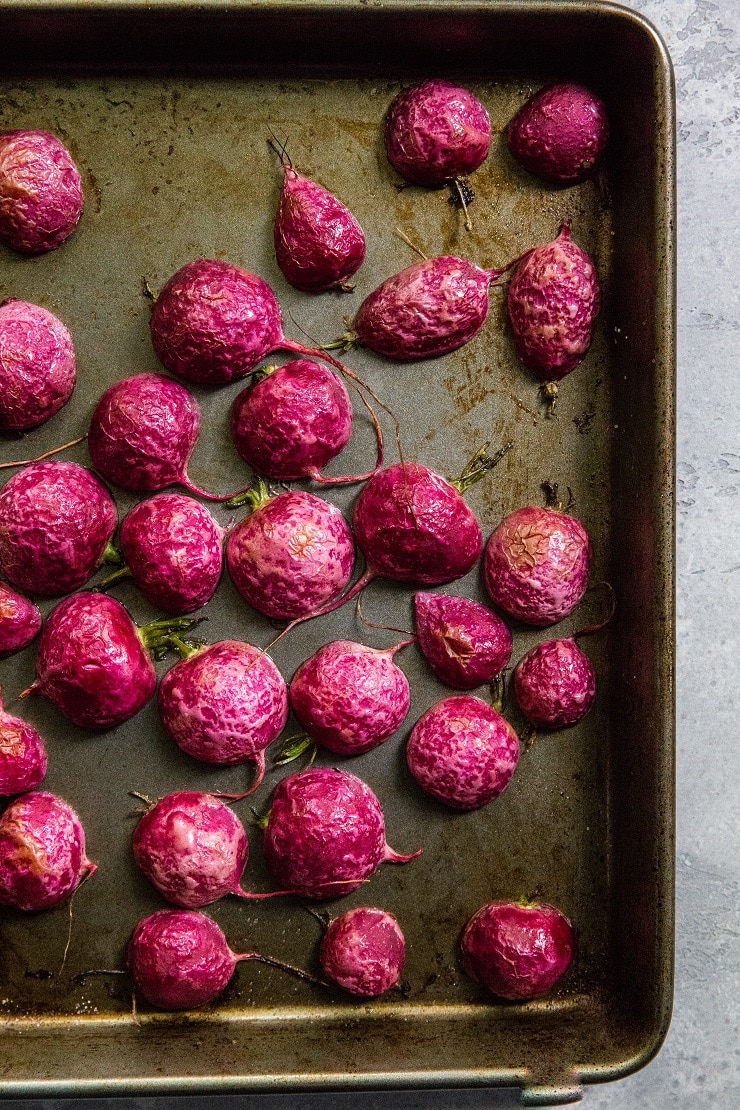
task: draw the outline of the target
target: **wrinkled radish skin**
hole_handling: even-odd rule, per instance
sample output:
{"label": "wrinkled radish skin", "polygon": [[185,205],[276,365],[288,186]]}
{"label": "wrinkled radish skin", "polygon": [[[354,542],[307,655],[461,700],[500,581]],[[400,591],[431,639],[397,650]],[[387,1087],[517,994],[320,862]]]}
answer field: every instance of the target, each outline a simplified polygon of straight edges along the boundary
{"label": "wrinkled radish skin", "polygon": [[602,157],[608,138],[608,119],[604,102],[586,88],[571,81],[546,87],[537,93],[521,107],[507,128],[508,145],[513,156],[526,170],[545,182],[556,185],[569,185],[578,183],[593,175]]}
{"label": "wrinkled radish skin", "polygon": [[543,627],[557,622],[573,611],[585,592],[592,559],[592,550],[587,532],[578,520],[554,509],[527,506],[514,512],[505,518],[494,531],[487,544],[483,561],[483,575],[486,588],[494,604],[504,612],[528,625]]}
{"label": "wrinkled radish skin", "polygon": [[64,406],[73,392],[76,379],[76,361],[72,338],[66,326],[53,314],[40,306],[10,298],[0,305],[0,430],[28,430],[43,424]]}
{"label": "wrinkled radish skin", "polygon": [[296,359],[274,370],[265,378],[245,390],[237,397],[232,411],[231,430],[237,452],[256,473],[275,480],[287,481],[315,475],[343,450],[349,441],[352,430],[352,407],[346,387],[336,373],[308,359]]}
{"label": "wrinkled radish skin", "polygon": [[219,926],[203,914],[192,911],[164,909],[137,923],[128,947],[127,960],[136,988],[151,1005],[166,1011],[196,1009],[207,1005],[225,989],[234,974],[238,957],[231,951]]}
{"label": "wrinkled radish skin", "polygon": [[48,761],[45,745],[41,736],[33,726],[5,711],[0,697],[0,796],[11,796],[32,790],[42,782],[46,774]]}
{"label": "wrinkled radish skin", "polygon": [[40,130],[15,130],[0,133],[0,241],[18,252],[32,254],[48,252],[60,246],[75,229],[82,213],[84,201],[80,174],[68,150],[55,135]]}
{"label": "wrinkled radish skin", "polygon": [[389,162],[400,175],[415,184],[434,187],[470,173],[479,167],[487,156],[491,139],[490,119],[484,105],[468,90],[443,80],[433,79],[403,90],[395,99],[387,112],[384,130],[385,145]]}
{"label": "wrinkled radish skin", "polygon": [[596,674],[592,664],[573,639],[546,641],[534,647],[520,660],[514,672],[514,689],[517,702],[527,718],[536,728],[558,729],[570,726],[584,718],[592,707],[596,694]]}
{"label": "wrinkled radish skin", "polygon": [[12,584],[32,594],[55,596],[70,592],[85,583],[100,565],[106,547],[113,535],[117,522],[115,503],[106,488],[94,474],[77,463],[36,462],[10,479],[0,494],[0,570]]}
{"label": "wrinkled radish skin", "polygon": [[381,744],[396,732],[404,720],[410,706],[410,690],[406,677],[392,659],[397,648],[382,650],[349,641],[335,641],[324,646],[299,667],[290,685],[290,699],[293,710],[300,723],[317,743],[335,753],[346,755],[361,754]]}
{"label": "wrinkled radish skin", "polygon": [[205,507],[191,498],[180,494],[162,494],[141,502],[128,513],[121,526],[120,539],[121,549],[134,581],[151,604],[167,613],[177,615],[192,613],[207,603],[217,588],[223,569],[223,545],[225,530],[219,526]]}
{"label": "wrinkled radish skin", "polygon": [[406,863],[420,853],[402,856],[390,849],[385,838],[385,823],[380,803],[370,787],[354,776],[342,771],[327,768],[309,770],[283,779],[276,788],[264,838],[264,856],[270,873],[278,884],[310,899],[320,900],[339,898],[360,887],[377,869],[382,862]]}
{"label": "wrinkled radish skin", "polygon": [[31,601],[17,593],[4,582],[0,582],[0,659],[5,658],[25,648],[34,640],[41,628],[42,618],[39,609]]}
{"label": "wrinkled radish skin", "polygon": [[407,746],[407,760],[410,771],[424,791],[451,808],[462,810],[472,810],[487,804],[500,795],[510,782],[519,760],[519,743],[515,732],[499,713],[480,699],[467,695],[447,698],[432,706],[413,727]]}
{"label": "wrinkled radish skin", "polygon": [[512,649],[511,633],[501,618],[483,605],[469,598],[420,592],[415,595],[416,626],[420,648],[435,675],[444,683],[456,689],[466,690],[472,689],[496,678],[509,662]]}
{"label": "wrinkled radish skin", "polygon": [[31,792],[11,802],[0,818],[0,903],[25,911],[49,909],[65,901],[77,888],[81,881],[97,869],[86,856],[84,830],[77,814],[65,801],[48,792]]}
{"label": "wrinkled radish skin", "polygon": [[467,974],[497,996],[514,1001],[525,1001],[546,994],[563,975],[572,961],[575,945],[573,928],[569,920],[556,908],[547,904],[492,902],[475,913],[465,928],[461,943],[464,968]]}
{"label": "wrinkled radish skin", "polygon": [[287,163],[284,167],[284,180],[274,226],[274,243],[277,262],[287,281],[297,289],[307,292],[321,292],[344,285],[360,267],[365,257],[366,241],[361,226],[351,211],[326,189],[297,172]]}
{"label": "wrinkled radish skin", "polygon": [[321,943],[320,962],[326,975],[351,994],[364,997],[376,997],[399,984],[405,961],[405,940],[397,920],[389,913],[373,907],[361,907],[349,911],[331,922]]}
{"label": "wrinkled radish skin", "polygon": [[508,314],[517,354],[525,366],[543,382],[554,382],[569,374],[583,359],[591,344],[594,323],[600,309],[600,292],[595,266],[587,253],[571,240],[569,227],[566,222],[554,241],[529,252],[515,269],[509,285],[508,300]]}

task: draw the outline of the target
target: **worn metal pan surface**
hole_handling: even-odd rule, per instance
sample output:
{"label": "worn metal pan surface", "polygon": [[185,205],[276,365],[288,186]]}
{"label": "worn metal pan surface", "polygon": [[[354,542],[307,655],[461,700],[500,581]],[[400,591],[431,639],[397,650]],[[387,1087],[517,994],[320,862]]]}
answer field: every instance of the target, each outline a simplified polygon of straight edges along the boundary
{"label": "worn metal pan surface", "polygon": [[[67,141],[83,172],[88,203],[79,230],[61,250],[40,259],[0,253],[1,292],[45,304],[67,321],[77,344],[80,383],[67,409],[22,443],[3,440],[1,455],[35,454],[83,431],[100,392],[119,377],[159,368],[150,344],[142,277],[156,289],[183,262],[199,256],[224,257],[263,275],[279,294],[289,336],[329,341],[377,282],[415,260],[396,227],[428,254],[457,253],[494,267],[555,236],[563,219],[597,263],[605,299],[592,350],[562,386],[556,419],[545,419],[535,384],[515,359],[500,290],[493,290],[488,324],[468,347],[437,361],[399,366],[357,350],[346,357],[400,418],[405,454],[452,475],[483,442],[516,444],[499,468],[468,495],[488,534],[506,511],[541,499],[544,479],[571,488],[595,546],[594,582],[608,578],[618,598],[616,617],[587,647],[600,675],[597,708],[580,726],[534,742],[505,795],[479,812],[455,815],[423,797],[406,770],[403,750],[408,727],[444,693],[413,647],[401,659],[414,693],[411,714],[399,736],[350,764],[383,801],[391,843],[425,853],[406,868],[383,868],[367,887],[329,909],[370,902],[395,912],[409,941],[405,991],[366,1004],[245,964],[220,1000],[204,1012],[172,1017],[141,1007],[135,1022],[126,978],[81,972],[120,968],[135,921],[162,905],[131,862],[132,788],[154,796],[182,788],[238,790],[246,774],[197,765],[169,744],[151,703],[134,721],[109,733],[81,735],[41,698],[22,705],[49,740],[48,785],[79,809],[99,871],[76,897],[67,959],[68,910],[28,916],[5,911],[0,922],[0,1094],[9,1097],[209,1091],[520,1085],[529,1104],[576,1099],[581,1083],[616,1078],[644,1064],[658,1048],[668,1026],[672,996],[673,876],[673,732],[674,172],[672,75],[665,48],[646,20],[612,4],[410,2],[389,5],[289,3],[5,4],[0,12],[0,128],[45,127]],[[381,123],[389,102],[403,84],[439,74],[472,87],[489,109],[495,133],[490,157],[475,175],[470,233],[445,191],[399,190],[382,150]],[[461,973],[456,945],[465,920],[485,901],[534,894],[563,908],[579,930],[578,960],[556,991],[527,1005],[502,1004],[485,995]],[[271,228],[281,174],[266,140],[273,133],[286,142],[295,164],[351,205],[368,234],[368,254],[354,293],[311,297],[288,288],[274,262]],[[584,80],[606,98],[612,126],[609,160],[597,180],[561,191],[543,187],[515,166],[502,139],[505,124],[534,88],[559,77]],[[315,969],[320,926],[295,899],[252,906],[232,898],[210,908],[236,950],[252,947]],[[226,491],[249,477],[230,445],[227,416],[238,385],[215,393],[199,392],[204,430],[190,469],[198,483]],[[340,636],[389,645],[397,634],[364,628],[351,606],[296,630],[273,653],[287,677],[319,644]],[[235,635],[264,645],[275,629],[246,607],[226,579],[207,610],[209,640]],[[410,628],[412,591],[377,582],[365,597],[364,612],[375,623]],[[35,648],[1,664],[0,681],[7,701],[32,681]],[[372,430],[358,407],[356,436],[338,468],[366,467],[373,451]],[[567,634],[597,618],[604,601],[595,589],[556,634]],[[266,889],[257,828],[252,827],[248,883]],[[139,622],[151,614],[132,586],[118,592]],[[515,628],[515,657],[547,635]],[[448,590],[483,597],[477,570]],[[261,808],[282,771],[272,770],[256,800]],[[328,494],[349,511],[357,489]],[[134,498],[116,493],[122,514]],[[83,445],[70,456],[89,461]]]}

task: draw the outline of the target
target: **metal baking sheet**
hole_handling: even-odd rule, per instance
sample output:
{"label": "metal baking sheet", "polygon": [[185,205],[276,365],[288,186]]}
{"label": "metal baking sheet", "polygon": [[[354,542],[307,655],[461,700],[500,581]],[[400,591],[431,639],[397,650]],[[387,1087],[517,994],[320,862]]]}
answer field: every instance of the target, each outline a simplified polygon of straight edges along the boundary
{"label": "metal baking sheet", "polygon": [[[0,444],[3,459],[38,453],[85,431],[95,400],[117,378],[159,368],[150,345],[143,277],[156,289],[183,263],[198,256],[225,258],[263,275],[281,299],[287,336],[324,342],[339,334],[366,292],[416,258],[394,229],[399,228],[427,254],[457,253],[492,268],[555,236],[563,219],[596,261],[605,297],[591,352],[561,387],[556,419],[545,419],[534,382],[518,364],[505,325],[503,292],[493,290],[488,324],[470,345],[440,360],[400,366],[356,350],[346,358],[400,417],[405,454],[452,476],[483,442],[515,444],[500,466],[467,496],[488,534],[506,512],[541,499],[544,479],[571,488],[595,546],[593,581],[610,580],[619,599],[615,620],[586,646],[599,672],[598,705],[581,725],[533,743],[504,796],[477,813],[456,815],[423,796],[405,768],[404,739],[417,716],[444,694],[413,647],[399,657],[414,692],[407,724],[385,746],[345,764],[375,789],[385,808],[389,841],[399,850],[425,849],[412,865],[382,868],[369,885],[328,909],[371,903],[395,912],[409,942],[404,992],[364,1003],[290,979],[264,966],[242,964],[226,994],[202,1013],[166,1016],[141,1005],[134,1021],[126,979],[81,972],[120,968],[135,921],[164,905],[131,861],[132,789],[156,796],[178,789],[240,789],[245,771],[199,766],[167,741],[152,703],[131,722],[110,732],[83,735],[40,698],[24,701],[22,711],[47,736],[51,767],[44,787],[64,795],[81,814],[98,872],[76,897],[67,960],[68,908],[33,916],[4,910],[0,922],[0,1096],[27,1097],[178,1092],[519,1085],[529,1105],[575,1100],[583,1083],[616,1078],[644,1064],[659,1047],[668,1026],[672,993],[673,882],[674,214],[673,88],[670,62],[656,31],[635,13],[607,3],[283,3],[26,4],[9,1],[0,10],[0,126],[51,129],[69,145],[83,173],[87,205],[79,229],[60,251],[36,259],[0,252],[0,292],[45,304],[68,324],[76,341],[80,382],[70,404],[42,430]],[[475,175],[470,233],[444,190],[399,189],[382,149],[381,124],[387,105],[404,83],[441,75],[471,87],[491,113],[494,135],[490,157]],[[485,901],[535,894],[561,907],[574,921],[580,942],[574,967],[551,995],[523,1006],[487,998],[462,972],[456,950],[463,923]],[[271,228],[281,180],[269,135],[285,140],[295,165],[349,203],[367,232],[368,254],[353,293],[310,297],[288,287],[274,262]],[[596,181],[560,191],[542,187],[512,163],[502,133],[514,110],[542,83],[560,78],[582,79],[606,98],[612,129],[609,160]],[[314,969],[321,927],[296,899],[254,905],[229,898],[209,909],[237,951],[250,946]],[[196,482],[225,492],[249,478],[229,443],[228,414],[239,385],[210,393],[197,389],[204,426],[190,469]],[[364,628],[350,606],[300,628],[276,647],[273,656],[287,678],[318,645],[339,636],[390,645],[396,634]],[[226,578],[206,610],[208,639],[236,636],[264,645],[276,629],[244,604]],[[413,590],[377,582],[365,593],[364,612],[375,623],[411,627]],[[514,628],[514,661],[533,643],[592,622],[604,604],[598,588],[552,633]],[[0,665],[0,684],[9,703],[34,677],[34,647]],[[355,436],[336,469],[367,468],[373,449],[372,429],[358,406]],[[251,827],[247,885],[267,889],[257,827]],[[116,590],[139,623],[154,615],[132,585]],[[478,570],[444,590],[482,598]],[[359,490],[341,487],[327,496],[349,512]],[[271,770],[254,801],[261,808],[284,771]],[[121,516],[136,499],[116,493]],[[68,456],[89,462],[84,445]]]}

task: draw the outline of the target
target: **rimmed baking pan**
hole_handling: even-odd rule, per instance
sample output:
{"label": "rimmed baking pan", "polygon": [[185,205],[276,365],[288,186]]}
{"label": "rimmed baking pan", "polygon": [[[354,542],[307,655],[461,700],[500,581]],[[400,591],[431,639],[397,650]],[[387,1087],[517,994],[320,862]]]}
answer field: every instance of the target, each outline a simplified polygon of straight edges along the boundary
{"label": "rimmed baking pan", "polygon": [[[10,3],[0,9],[0,128],[40,127],[66,141],[83,171],[87,206],[77,233],[55,254],[32,259],[0,254],[1,292],[44,304],[64,318],[76,340],[80,382],[69,406],[25,443],[2,441],[3,458],[34,454],[83,432],[102,389],[127,374],[159,369],[149,339],[142,277],[156,290],[181,263],[200,256],[227,258],[264,276],[279,294],[289,336],[329,341],[377,282],[415,260],[396,227],[428,254],[456,253],[494,267],[555,236],[563,219],[597,264],[604,296],[593,347],[561,389],[556,416],[549,420],[507,333],[503,295],[494,289],[486,328],[464,349],[432,362],[396,365],[357,350],[346,357],[400,417],[405,454],[452,475],[483,442],[515,444],[502,464],[468,495],[487,535],[507,511],[541,499],[544,480],[570,488],[596,548],[593,581],[609,580],[618,599],[615,618],[587,647],[600,675],[597,707],[580,725],[530,746],[507,793],[480,812],[455,816],[422,795],[406,770],[403,749],[408,728],[444,691],[413,647],[400,658],[413,690],[412,712],[398,736],[350,765],[381,797],[393,846],[425,853],[405,868],[384,868],[366,888],[328,909],[371,902],[397,914],[409,947],[404,991],[366,1004],[246,964],[219,1001],[202,1013],[171,1016],[140,1007],[135,1021],[126,977],[84,974],[123,968],[126,942],[137,919],[163,905],[131,862],[132,789],[156,796],[177,789],[238,789],[245,772],[203,767],[171,748],[151,703],[134,721],[109,733],[82,735],[41,699],[27,699],[22,710],[48,737],[51,768],[45,785],[69,799],[83,817],[98,872],[76,897],[66,962],[67,910],[28,916],[5,911],[0,922],[0,1093],[4,1097],[519,1085],[528,1105],[575,1101],[583,1083],[617,1078],[641,1066],[658,1050],[671,1019],[673,922],[674,434],[674,99],[670,61],[656,30],[635,13],[608,3],[183,3]],[[473,180],[472,232],[445,191],[401,190],[381,147],[382,118],[392,97],[405,85],[435,74],[467,85],[486,103],[495,130],[491,153]],[[578,958],[555,992],[525,1005],[497,1002],[465,978],[458,960],[458,938],[466,919],[486,900],[539,895],[569,913],[579,933]],[[368,256],[353,293],[310,297],[288,287],[274,262],[271,226],[281,180],[269,135],[286,142],[293,162],[352,206],[368,237]],[[532,91],[557,78],[584,81],[605,98],[612,126],[608,160],[597,179],[568,189],[545,188],[514,164],[503,141],[505,124]],[[320,926],[295,899],[253,906],[230,899],[211,908],[235,948],[253,947],[315,969]],[[226,490],[249,479],[228,440],[228,411],[239,386],[198,393],[205,427],[190,469],[199,483]],[[396,634],[365,628],[349,607],[307,625],[275,647],[274,658],[287,677],[319,644],[340,636],[389,645]],[[207,610],[209,640],[235,635],[264,645],[275,629],[249,610],[225,579]],[[413,591],[376,582],[364,600],[365,614],[376,623],[410,628]],[[1,665],[0,680],[7,701],[33,680],[34,647]],[[366,468],[373,449],[371,428],[358,410],[356,434],[341,466]],[[604,600],[596,588],[556,634],[568,634],[599,616]],[[266,889],[257,828],[252,827],[248,883]],[[153,614],[132,587],[117,592],[140,622]],[[515,627],[515,659],[545,635]],[[477,570],[448,590],[484,597]],[[263,807],[282,771],[274,769],[254,803]],[[356,488],[328,495],[350,512]],[[116,494],[122,515],[135,498]],[[68,456],[88,463],[84,444]]]}

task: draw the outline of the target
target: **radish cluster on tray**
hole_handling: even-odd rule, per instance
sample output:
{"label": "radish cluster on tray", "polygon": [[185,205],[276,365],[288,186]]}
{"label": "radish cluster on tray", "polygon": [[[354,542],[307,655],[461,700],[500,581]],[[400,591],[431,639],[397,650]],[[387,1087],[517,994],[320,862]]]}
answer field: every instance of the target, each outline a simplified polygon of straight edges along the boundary
{"label": "radish cluster on tray", "polygon": [[[462,495],[502,457],[479,452],[458,480],[447,479],[417,458],[385,463],[381,416],[394,414],[356,372],[330,352],[359,344],[393,363],[435,358],[460,349],[486,326],[492,289],[508,280],[507,317],[516,355],[541,385],[551,416],[558,382],[578,366],[589,349],[601,301],[596,265],[576,241],[575,218],[498,270],[453,256],[426,258],[385,279],[358,307],[349,330],[335,343],[311,347],[285,337],[278,297],[264,279],[226,260],[187,259],[155,298],[150,324],[152,349],[170,376],[148,373],[122,378],[100,396],[86,437],[92,468],[45,458],[24,463],[0,494],[0,658],[26,648],[39,635],[35,680],[22,696],[41,693],[80,729],[106,729],[131,719],[158,691],[155,663],[171,652],[182,656],[159,680],[157,703],[165,733],[189,756],[215,766],[246,765],[245,791],[238,795],[177,791],[148,802],[132,836],[136,865],[173,909],[163,909],[136,925],[127,962],[138,994],[157,1009],[203,1007],[227,987],[239,960],[261,960],[327,990],[326,980],[260,953],[232,953],[221,930],[201,909],[226,895],[259,900],[280,896],[330,902],[363,890],[382,863],[413,864],[419,845],[402,854],[388,846],[382,802],[362,779],[344,768],[309,767],[279,780],[264,820],[263,855],[275,889],[252,892],[241,885],[249,851],[245,829],[229,804],[258,790],[291,708],[306,735],[283,742],[273,767],[318,747],[347,760],[384,744],[405,725],[411,701],[408,679],[395,659],[400,648],[416,648],[449,693],[409,727],[406,766],[439,817],[493,805],[516,773],[524,746],[494,695],[513,656],[512,627],[550,627],[575,611],[587,588],[593,553],[585,526],[560,505],[523,505],[486,532]],[[60,905],[105,862],[87,859],[82,822],[65,801],[40,790],[48,760],[42,736],[0,703],[0,793],[11,799],[0,819],[0,903],[30,912]],[[244,602],[272,620],[289,622],[276,639],[356,598],[374,577],[414,587],[416,633],[385,650],[346,639],[325,643],[286,681],[263,645],[232,638],[208,645],[189,636],[225,568]],[[382,133],[389,163],[408,183],[453,190],[468,221],[473,195],[467,179],[488,157],[492,130],[487,109],[469,90],[433,78],[403,90],[388,108]],[[574,929],[562,911],[517,889],[459,922],[461,968],[498,998],[525,1001],[549,991],[565,973],[575,951]],[[0,132],[0,242],[26,255],[54,251],[74,231],[84,206],[79,173],[63,143],[45,131]],[[295,169],[285,149],[278,151],[284,181],[274,224],[275,257],[287,282],[303,292],[350,292],[368,248],[362,229],[346,203]],[[51,418],[72,396],[77,372],[73,342],[66,325],[42,307],[9,297],[0,307],[0,429],[31,430]],[[596,173],[608,135],[605,106],[592,92],[572,83],[541,90],[511,121],[507,136],[511,154],[526,171],[562,188]],[[368,999],[398,986],[407,952],[401,923],[387,910],[364,904],[328,922],[318,956],[325,977],[351,994]],[[510,688],[532,729],[567,729],[588,713],[596,695],[596,671],[575,640],[601,625],[535,646],[517,662]],[[234,450],[255,472],[245,490],[209,493],[192,483],[186,468],[200,432],[200,407],[184,382],[212,388],[251,377],[230,414]],[[376,463],[364,474],[327,478],[322,471],[350,442],[352,418],[349,384],[369,413],[377,439]],[[268,482],[362,483],[351,523],[327,498],[304,489],[274,489]],[[128,577],[164,616],[141,628],[107,591]],[[490,604],[432,589],[461,579],[479,564]],[[115,498],[106,484],[143,495],[119,525]],[[196,498],[225,502],[238,514],[222,526]],[[32,598],[62,598],[43,621]],[[283,366],[262,365],[271,353],[295,355]]]}

